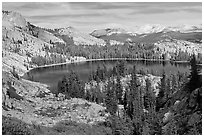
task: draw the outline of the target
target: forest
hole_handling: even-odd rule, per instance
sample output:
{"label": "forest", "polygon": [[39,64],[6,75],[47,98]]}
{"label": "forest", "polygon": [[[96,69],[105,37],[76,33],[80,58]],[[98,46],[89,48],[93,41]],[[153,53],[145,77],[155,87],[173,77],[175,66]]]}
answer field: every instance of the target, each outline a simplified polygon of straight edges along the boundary
{"label": "forest", "polygon": [[[79,78],[75,72],[73,71],[66,76],[60,81],[58,83],[58,93],[64,94],[66,98],[71,98],[75,97],[79,98],[83,98],[89,101],[104,105],[107,111],[110,115],[104,124],[111,128],[112,134],[119,135],[123,134],[124,135],[130,134],[131,135],[173,135],[177,134],[181,135],[198,134],[202,134],[202,79],[199,71],[197,67],[197,62],[195,56],[192,56],[190,61],[191,65],[191,70],[190,74],[180,73],[168,76],[164,72],[162,75],[159,86],[159,94],[156,96],[153,92],[150,80],[146,79],[145,85],[142,85],[139,81],[135,65],[130,73],[125,70],[125,62],[118,62],[116,66],[112,70],[108,70],[104,67],[98,68],[90,77],[90,81],[96,81],[96,83],[105,82],[105,90],[102,92],[97,88],[85,92],[84,88],[84,84]],[[131,79],[126,89],[124,90],[121,82],[121,78],[127,75],[131,75]],[[165,115],[169,114],[169,117],[165,119]],[[120,112],[121,107],[124,108]],[[144,72],[142,75],[146,75]]]}
{"label": "forest", "polygon": [[[129,43],[127,42],[123,44],[119,45],[112,46],[108,43],[104,46],[99,46],[95,45],[93,46],[85,45],[87,46],[81,45],[73,45],[75,44],[68,42],[71,40],[67,40],[69,38],[64,38],[66,39],[66,44],[60,43],[54,43],[50,40],[50,44],[54,45],[51,47],[45,47],[41,50],[46,52],[46,56],[35,56],[31,58],[31,64],[37,64],[38,66],[51,64],[55,63],[59,63],[66,62],[66,59],[69,59],[70,57],[77,56],[85,57],[86,59],[90,59],[121,58],[144,59],[164,60],[179,61],[190,61],[190,55],[186,52],[181,51],[180,50],[178,54],[171,54],[171,58],[168,57],[167,53],[162,54],[158,51],[154,49],[154,45],[152,44],[136,43]],[[197,61],[198,63],[202,63],[202,55],[198,53],[197,57]]]}

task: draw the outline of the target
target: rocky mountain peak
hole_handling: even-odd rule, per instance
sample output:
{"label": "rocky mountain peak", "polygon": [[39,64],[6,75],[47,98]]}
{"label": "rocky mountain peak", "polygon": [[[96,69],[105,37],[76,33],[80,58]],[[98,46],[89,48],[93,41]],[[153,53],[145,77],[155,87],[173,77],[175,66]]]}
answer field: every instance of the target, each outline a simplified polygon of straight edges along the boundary
{"label": "rocky mountain peak", "polygon": [[75,45],[101,45],[101,46],[105,45],[105,41],[101,39],[96,38],[88,34],[81,32],[73,27],[69,26],[70,27],[62,28],[58,29],[58,33],[61,35],[65,35],[73,39]]}
{"label": "rocky mountain peak", "polygon": [[195,32],[202,32],[202,25],[191,25],[183,24],[185,25],[168,26],[163,25],[159,24],[145,24],[145,25],[129,27],[123,27],[125,28],[118,27],[120,28],[112,27],[108,27],[104,29],[101,29],[95,30],[91,33],[90,34],[95,37],[99,37],[98,38],[102,36],[109,36],[113,34],[121,34],[119,33],[128,34],[134,36],[138,35],[137,34],[141,35],[144,34],[148,34],[155,33],[164,32],[164,33],[172,31],[184,33]]}
{"label": "rocky mountain peak", "polygon": [[105,29],[95,30],[91,33],[92,36],[97,37],[104,36],[105,35],[109,36],[113,34],[128,33],[125,29],[121,28],[116,28],[114,27],[112,28],[109,27]]}
{"label": "rocky mountain peak", "polygon": [[153,33],[157,33],[163,31],[165,28],[165,26],[158,24],[145,24],[147,25],[137,26],[134,28],[133,27],[133,32],[138,34]]}
{"label": "rocky mountain peak", "polygon": [[16,27],[25,28],[27,25],[27,23],[24,17],[19,13],[11,11],[2,11],[2,26],[3,26],[7,28],[11,28]]}
{"label": "rocky mountain peak", "polygon": [[68,26],[69,27],[61,28],[57,29],[58,33],[61,35],[71,35],[75,32],[77,32],[77,31],[74,27]]}
{"label": "rocky mountain peak", "polygon": [[201,24],[199,25],[192,25],[185,24],[181,25],[173,26],[169,27],[166,27],[167,30],[172,31],[178,31],[182,33],[195,32],[202,32],[202,25]]}

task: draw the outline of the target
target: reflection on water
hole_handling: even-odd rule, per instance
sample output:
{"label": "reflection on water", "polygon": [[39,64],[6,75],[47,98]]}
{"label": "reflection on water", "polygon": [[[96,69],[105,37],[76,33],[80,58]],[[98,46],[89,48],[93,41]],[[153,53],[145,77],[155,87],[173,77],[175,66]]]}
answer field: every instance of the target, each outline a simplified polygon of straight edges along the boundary
{"label": "reflection on water", "polygon": [[[49,85],[51,90],[56,90],[58,81],[62,79],[63,76],[68,74],[71,70],[75,71],[79,76],[81,80],[86,81],[88,81],[89,76],[92,72],[96,70],[98,66],[102,66],[104,65],[109,69],[116,65],[117,61],[116,60],[112,60],[106,61],[108,60],[104,61],[94,61],[77,63],[71,64],[67,64],[56,66],[42,68],[38,68],[34,69],[29,72],[28,71],[29,75],[33,76],[33,80],[36,81]],[[137,70],[142,70],[146,71],[147,69],[150,73],[152,70],[157,74],[161,74],[164,70],[167,75],[170,74],[174,74],[178,72],[185,72],[189,73],[190,69],[190,65],[187,63],[178,63],[165,61],[161,62],[157,61],[148,61],[143,60],[139,61],[128,61],[126,62],[126,66],[127,70],[130,70],[135,64]],[[23,78],[28,78],[26,73]]]}

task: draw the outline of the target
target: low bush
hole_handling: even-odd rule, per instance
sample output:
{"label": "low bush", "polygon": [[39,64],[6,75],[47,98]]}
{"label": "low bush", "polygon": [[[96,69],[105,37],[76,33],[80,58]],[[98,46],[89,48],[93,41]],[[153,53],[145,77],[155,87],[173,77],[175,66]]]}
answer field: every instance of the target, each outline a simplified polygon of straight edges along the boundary
{"label": "low bush", "polygon": [[24,98],[22,97],[16,93],[16,89],[12,87],[10,82],[8,82],[9,90],[8,88],[7,93],[9,97],[10,98],[14,98],[18,100],[20,100]]}
{"label": "low bush", "polygon": [[15,118],[8,117],[2,116],[2,134],[5,135],[31,135],[35,134],[32,128],[27,124]]}
{"label": "low bush", "polygon": [[108,135],[112,133],[111,129],[102,125],[91,125],[93,126],[83,123],[77,123],[73,121],[70,121],[66,120],[58,123],[54,126],[50,128],[46,127],[43,127],[44,134],[64,135]]}
{"label": "low bush", "polygon": [[35,123],[31,124],[32,125],[27,124],[16,118],[14,118],[2,116],[2,134],[5,135],[107,135],[112,134],[112,131],[110,127],[105,126],[102,124],[90,125],[83,123],[77,123],[73,121],[71,121],[65,120],[58,123],[52,127],[50,127],[40,126]]}

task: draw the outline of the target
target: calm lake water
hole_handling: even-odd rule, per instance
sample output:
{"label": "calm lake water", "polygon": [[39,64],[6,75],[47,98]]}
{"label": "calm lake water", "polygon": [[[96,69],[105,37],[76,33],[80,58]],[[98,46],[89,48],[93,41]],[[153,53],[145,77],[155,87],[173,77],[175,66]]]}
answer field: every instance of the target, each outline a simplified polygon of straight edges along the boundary
{"label": "calm lake water", "polygon": [[[38,81],[42,83],[46,84],[50,86],[50,90],[53,91],[57,90],[57,85],[58,81],[62,79],[64,75],[66,75],[72,70],[77,73],[81,80],[85,81],[84,82],[88,81],[89,76],[91,72],[96,71],[97,67],[105,65],[108,69],[112,68],[116,65],[117,61],[117,60],[107,60],[105,61],[92,61],[77,63],[60,65],[56,66],[41,68],[36,68],[28,72],[29,74],[33,76],[34,81]],[[127,70],[133,69],[132,68],[135,64],[137,70],[143,69],[141,70],[146,70],[148,69],[150,73],[152,69],[153,70],[158,74],[162,74],[164,70],[167,75],[170,74],[174,74],[178,72],[185,72],[189,73],[190,71],[190,65],[187,63],[173,63],[166,61],[167,62],[153,61],[126,61],[126,66]],[[27,72],[23,77],[27,79],[28,77]]]}

